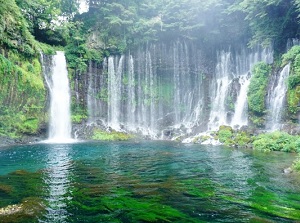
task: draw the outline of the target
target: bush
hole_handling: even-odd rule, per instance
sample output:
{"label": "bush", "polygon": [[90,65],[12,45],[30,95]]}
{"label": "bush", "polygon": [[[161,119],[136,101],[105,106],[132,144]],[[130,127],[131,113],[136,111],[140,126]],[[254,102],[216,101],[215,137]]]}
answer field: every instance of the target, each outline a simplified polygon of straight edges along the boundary
{"label": "bush", "polygon": [[220,142],[226,144],[224,145],[229,145],[233,143],[232,139],[233,133],[233,131],[231,127],[227,126],[220,126],[219,131],[217,133],[218,138]]}
{"label": "bush", "polygon": [[298,160],[295,160],[292,166],[293,169],[297,171],[300,171],[300,158],[296,159]]}
{"label": "bush", "polygon": [[296,152],[300,151],[300,146],[299,148],[300,143],[300,139],[298,136],[294,136],[290,135],[287,133],[276,131],[277,132],[262,134],[254,137],[253,143],[253,147],[255,150],[266,151],[275,151],[292,152]]}
{"label": "bush", "polygon": [[294,46],[287,52],[287,53],[282,56],[283,64],[284,65],[290,62],[293,62],[297,56],[298,55],[300,54],[300,46],[298,45]]}

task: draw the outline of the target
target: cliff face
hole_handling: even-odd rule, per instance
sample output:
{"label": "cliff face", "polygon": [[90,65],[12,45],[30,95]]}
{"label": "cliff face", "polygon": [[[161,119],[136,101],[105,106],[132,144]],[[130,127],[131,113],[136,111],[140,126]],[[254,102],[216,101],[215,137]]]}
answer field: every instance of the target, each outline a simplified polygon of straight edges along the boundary
{"label": "cliff face", "polygon": [[[73,80],[74,84],[73,99],[73,108],[80,107],[87,116],[86,121],[90,124],[98,125],[102,128],[120,131],[126,131],[149,136],[153,138],[165,138],[170,139],[182,135],[191,135],[210,130],[216,130],[222,125],[228,125],[237,128],[244,126],[265,130],[270,128],[270,123],[275,122],[277,126],[272,130],[288,129],[282,125],[292,120],[288,118],[286,96],[286,83],[290,74],[281,75],[283,68],[276,68],[273,58],[273,50],[269,48],[264,48],[257,47],[251,50],[242,45],[209,51],[204,47],[196,44],[192,41],[182,41],[179,40],[167,43],[161,42],[142,45],[136,49],[124,54],[106,57],[100,63],[89,61],[88,72],[76,76]],[[278,114],[275,119],[272,113],[272,105],[274,100],[280,100]],[[279,94],[284,94],[280,99],[276,98]],[[86,117],[78,115],[76,117]]]}
{"label": "cliff face", "polygon": [[41,133],[40,132],[46,117],[45,104],[46,92],[43,79],[42,67],[39,59],[40,56],[38,51],[39,45],[27,29],[27,25],[21,13],[20,9],[16,6],[15,1],[11,1],[2,3],[0,13],[1,27],[0,50],[0,135],[5,136],[9,136],[16,139],[22,135],[29,135]]}

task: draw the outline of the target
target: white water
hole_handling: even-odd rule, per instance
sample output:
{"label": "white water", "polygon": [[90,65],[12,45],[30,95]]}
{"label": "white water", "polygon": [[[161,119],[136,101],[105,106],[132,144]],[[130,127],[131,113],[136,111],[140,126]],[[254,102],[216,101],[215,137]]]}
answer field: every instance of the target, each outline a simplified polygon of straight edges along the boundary
{"label": "white water", "polygon": [[212,85],[211,92],[213,93],[212,100],[212,105],[211,112],[208,125],[208,130],[215,130],[221,125],[227,125],[227,112],[225,106],[225,101],[230,81],[231,77],[232,79],[232,73],[231,75],[230,69],[231,61],[230,63],[231,54],[230,52],[226,52],[222,51],[218,57],[218,63],[216,67],[216,74],[215,85]]}
{"label": "white water", "polygon": [[135,91],[135,85],[134,66],[134,61],[132,55],[129,56],[128,65],[128,87],[127,85],[128,91],[127,112],[127,122],[128,128],[132,131],[134,131],[136,126],[135,125],[135,115],[136,107],[135,103],[136,98]]}
{"label": "white water", "polygon": [[[121,56],[110,56],[104,62],[103,67],[99,69],[97,75],[102,77],[96,81],[92,77],[87,78],[97,84],[88,83],[92,88],[93,94],[97,94],[102,90],[107,92],[107,98],[101,99],[100,106],[89,106],[89,115],[94,115],[96,120],[101,119],[110,127],[119,131],[128,131],[140,133],[151,138],[170,139],[182,136],[186,138],[191,137],[208,130],[215,130],[221,125],[236,125],[240,127],[247,124],[247,103],[246,96],[251,74],[251,70],[254,64],[260,61],[272,63],[272,50],[266,50],[259,48],[251,50],[244,47],[220,51],[217,55],[215,68],[208,66],[212,59],[207,59],[205,54],[190,43],[178,41],[168,44],[149,44],[142,46],[137,50]],[[92,97],[88,97],[88,104],[95,104]],[[231,99],[230,106],[227,100]],[[89,70],[95,69],[89,67]]]}
{"label": "white water", "polygon": [[[250,83],[251,75],[251,71],[254,65],[260,61],[263,61],[267,63],[273,63],[273,53],[272,49],[262,49],[258,48],[251,50],[243,49],[233,57],[231,51],[222,51],[217,54],[217,62],[215,78],[213,79],[210,91],[212,95],[211,105],[212,103],[208,126],[208,130],[217,130],[220,125],[229,125],[233,127],[241,127],[248,124],[247,94],[247,91]],[[235,84],[233,80],[238,80],[239,90],[238,92],[232,92]],[[234,112],[230,111],[227,104],[234,103]],[[236,93],[236,100],[231,102],[227,99],[233,100],[233,95],[229,94]]]}
{"label": "white water", "polygon": [[88,84],[87,97],[88,117],[88,123],[93,123],[97,121],[101,114],[101,105],[100,100],[97,98],[98,90],[102,91],[101,90],[101,85],[99,90],[98,88],[99,86],[98,85],[99,79],[97,73],[95,68],[94,70],[93,63],[91,62],[89,63],[88,76]]}
{"label": "white water", "polygon": [[269,92],[268,98],[269,112],[269,116],[267,125],[267,129],[272,130],[270,131],[278,130],[280,129],[282,118],[283,110],[283,106],[287,89],[287,86],[286,81],[289,75],[290,71],[290,64],[287,64],[282,70],[279,74],[275,80],[273,80],[273,84],[270,89]]}
{"label": "white water", "polygon": [[53,57],[53,61],[51,77],[46,77],[48,86],[50,90],[50,114],[49,131],[49,135],[48,142],[60,143],[71,142],[71,128],[70,105],[70,90],[69,85],[68,74],[66,64],[66,60],[63,52],[58,51]]}
{"label": "white water", "polygon": [[122,75],[124,56],[122,55],[120,59],[115,60],[114,57],[109,57],[108,62],[108,102],[109,106],[108,115],[108,125],[112,128],[116,130],[120,130],[120,123],[121,105],[121,101],[122,93],[121,95],[122,79]]}
{"label": "white water", "polygon": [[247,93],[250,82],[250,76],[249,78],[247,74],[245,75],[240,76],[239,81],[241,87],[237,100],[235,104],[235,110],[234,115],[231,122],[231,126],[236,127],[236,126],[239,127],[244,126],[248,124],[247,109]]}

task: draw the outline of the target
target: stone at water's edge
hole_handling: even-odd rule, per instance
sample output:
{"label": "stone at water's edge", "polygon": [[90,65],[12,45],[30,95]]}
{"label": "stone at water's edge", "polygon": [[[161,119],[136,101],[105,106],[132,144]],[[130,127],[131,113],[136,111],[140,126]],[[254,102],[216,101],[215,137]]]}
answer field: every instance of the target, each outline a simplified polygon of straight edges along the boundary
{"label": "stone at water's edge", "polygon": [[12,205],[9,205],[0,209],[0,221],[7,222],[19,222],[23,219],[28,218],[35,218],[39,215],[40,215],[45,211],[45,207],[41,200],[39,198],[29,197],[30,198],[25,198],[21,203]]}

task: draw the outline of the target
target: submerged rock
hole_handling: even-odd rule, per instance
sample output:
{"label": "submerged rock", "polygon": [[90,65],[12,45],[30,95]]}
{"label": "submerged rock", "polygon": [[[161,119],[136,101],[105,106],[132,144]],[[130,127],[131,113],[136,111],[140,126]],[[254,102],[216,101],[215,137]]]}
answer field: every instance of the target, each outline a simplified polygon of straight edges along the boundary
{"label": "submerged rock", "polygon": [[289,174],[293,172],[293,169],[290,167],[286,168],[283,170],[284,175],[285,174]]}
{"label": "submerged rock", "polygon": [[21,204],[16,204],[14,205],[9,205],[3,208],[0,208],[0,216],[9,215],[15,214],[22,211],[23,209],[23,205]]}
{"label": "submerged rock", "polygon": [[43,213],[44,210],[45,212],[45,207],[41,199],[33,197],[29,197],[24,199],[21,203],[12,205],[9,205],[0,209],[0,221],[3,222],[20,222],[23,220],[21,219],[35,218],[39,215]]}

